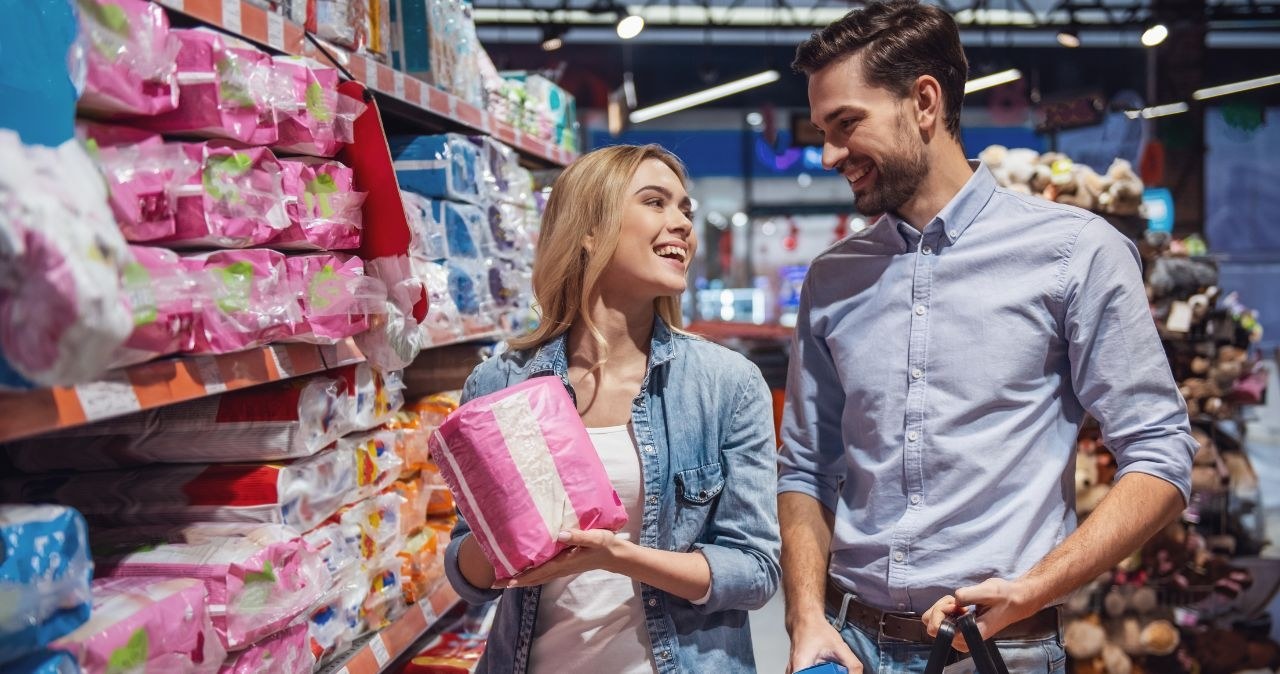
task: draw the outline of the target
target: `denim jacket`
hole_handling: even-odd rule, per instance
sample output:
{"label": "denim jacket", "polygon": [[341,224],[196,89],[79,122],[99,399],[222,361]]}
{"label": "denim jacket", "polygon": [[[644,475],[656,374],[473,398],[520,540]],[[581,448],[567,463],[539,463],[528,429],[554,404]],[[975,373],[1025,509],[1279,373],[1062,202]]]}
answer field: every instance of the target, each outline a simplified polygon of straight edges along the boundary
{"label": "denim jacket", "polygon": [[[776,510],[776,456],[770,393],[758,369],[740,354],[701,339],[673,332],[656,316],[648,366],[640,393],[632,402],[633,431],[639,447],[643,477],[644,506],[639,545],[679,552],[701,551],[711,570],[710,598],[702,606],[644,584],[640,588],[654,664],[661,674],[684,672],[755,672],[747,612],[763,606],[778,588],[780,544]],[[541,587],[499,591],[471,586],[458,569],[458,548],[471,531],[460,518],[446,553],[447,578],[465,601],[478,603],[502,597],[479,673],[522,674],[527,671]],[[480,364],[467,379],[463,400],[491,393],[535,376],[559,376],[572,395],[567,375],[568,366],[563,335],[531,351],[509,351]]]}

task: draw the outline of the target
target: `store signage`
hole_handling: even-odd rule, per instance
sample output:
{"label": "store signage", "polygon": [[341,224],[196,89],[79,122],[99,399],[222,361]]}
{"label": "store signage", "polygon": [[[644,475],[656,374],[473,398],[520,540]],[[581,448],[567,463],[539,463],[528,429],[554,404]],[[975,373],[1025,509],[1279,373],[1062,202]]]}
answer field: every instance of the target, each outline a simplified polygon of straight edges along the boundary
{"label": "store signage", "polygon": [[1171,192],[1166,188],[1146,188],[1143,193],[1143,198],[1140,211],[1148,222],[1148,230],[1155,232],[1172,233],[1174,225],[1174,204]]}
{"label": "store signage", "polygon": [[1095,125],[1103,121],[1106,105],[1104,97],[1096,92],[1087,95],[1042,102],[1036,110],[1036,131],[1043,133]]}

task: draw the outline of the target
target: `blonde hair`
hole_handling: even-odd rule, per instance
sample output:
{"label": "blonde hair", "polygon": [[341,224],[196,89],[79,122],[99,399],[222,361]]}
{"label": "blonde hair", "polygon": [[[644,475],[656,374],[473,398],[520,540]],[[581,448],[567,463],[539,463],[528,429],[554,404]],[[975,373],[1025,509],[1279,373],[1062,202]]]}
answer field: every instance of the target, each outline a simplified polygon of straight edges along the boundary
{"label": "blonde hair", "polygon": [[[510,340],[512,349],[533,349],[565,333],[575,320],[581,319],[597,345],[600,356],[597,367],[605,361],[608,349],[604,337],[584,309],[597,296],[599,280],[614,254],[620,233],[624,199],[631,180],[642,163],[650,159],[661,161],[675,173],[683,185],[687,185],[687,174],[681,161],[674,155],[656,144],[643,145],[617,145],[595,150],[580,157],[556,179],[544,214],[533,269],[533,286],[541,317],[538,327],[528,335]],[[680,296],[665,296],[654,299],[654,310],[672,331],[684,333]],[[594,250],[589,254],[585,244],[590,236]]]}

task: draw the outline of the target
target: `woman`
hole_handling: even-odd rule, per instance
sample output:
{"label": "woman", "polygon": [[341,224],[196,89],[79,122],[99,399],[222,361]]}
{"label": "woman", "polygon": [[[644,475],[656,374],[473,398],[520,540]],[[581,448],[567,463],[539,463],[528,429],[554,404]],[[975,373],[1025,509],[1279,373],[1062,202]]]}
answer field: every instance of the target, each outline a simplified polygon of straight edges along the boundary
{"label": "woman", "polygon": [[656,145],[608,147],[582,156],[556,180],[543,220],[533,281],[543,320],[533,334],[512,342],[510,350],[478,366],[465,384],[464,400],[484,395],[536,376],[560,376],[570,393],[629,515],[629,525],[617,534],[602,530],[561,532],[559,539],[572,546],[556,558],[500,586],[465,522],[459,522],[447,552],[447,576],[464,600],[475,603],[502,597],[480,672],[563,674],[570,672],[751,672],[754,666],[746,611],[763,606],[775,591],[779,580],[775,448],[769,392],[757,368],[740,355],[681,331],[680,299],[696,246],[683,166],[677,158]]}

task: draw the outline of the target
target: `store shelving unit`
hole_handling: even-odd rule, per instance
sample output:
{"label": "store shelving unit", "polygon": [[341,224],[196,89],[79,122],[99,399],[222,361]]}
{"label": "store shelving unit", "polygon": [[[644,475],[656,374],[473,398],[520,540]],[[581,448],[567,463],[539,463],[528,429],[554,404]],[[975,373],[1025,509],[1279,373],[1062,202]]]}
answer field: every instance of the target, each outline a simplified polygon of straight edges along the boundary
{"label": "store shelving unit", "polygon": [[441,582],[425,599],[409,607],[406,613],[384,629],[360,639],[352,649],[338,656],[318,671],[322,674],[376,674],[405,654],[434,623],[460,601],[459,597],[447,582]]}
{"label": "store shelving unit", "polygon": [[364,357],[352,338],[331,346],[319,346],[308,344],[273,344],[259,348],[224,355],[183,357],[158,360],[112,371],[101,380],[71,387],[56,387],[16,393],[0,393],[0,443],[42,433],[248,387],[318,372],[363,361]]}
{"label": "store shelving unit", "polygon": [[[493,117],[490,113],[429,84],[371,59],[329,45],[326,50],[359,81],[378,94],[388,113],[403,117],[427,117],[443,128],[456,128],[492,136],[520,152],[526,158],[545,166],[563,166],[576,159],[576,154],[536,137],[528,135]],[[306,39],[303,27],[242,0],[154,0],[160,4],[209,25],[275,50],[294,55],[306,55],[327,63],[328,57]]]}

